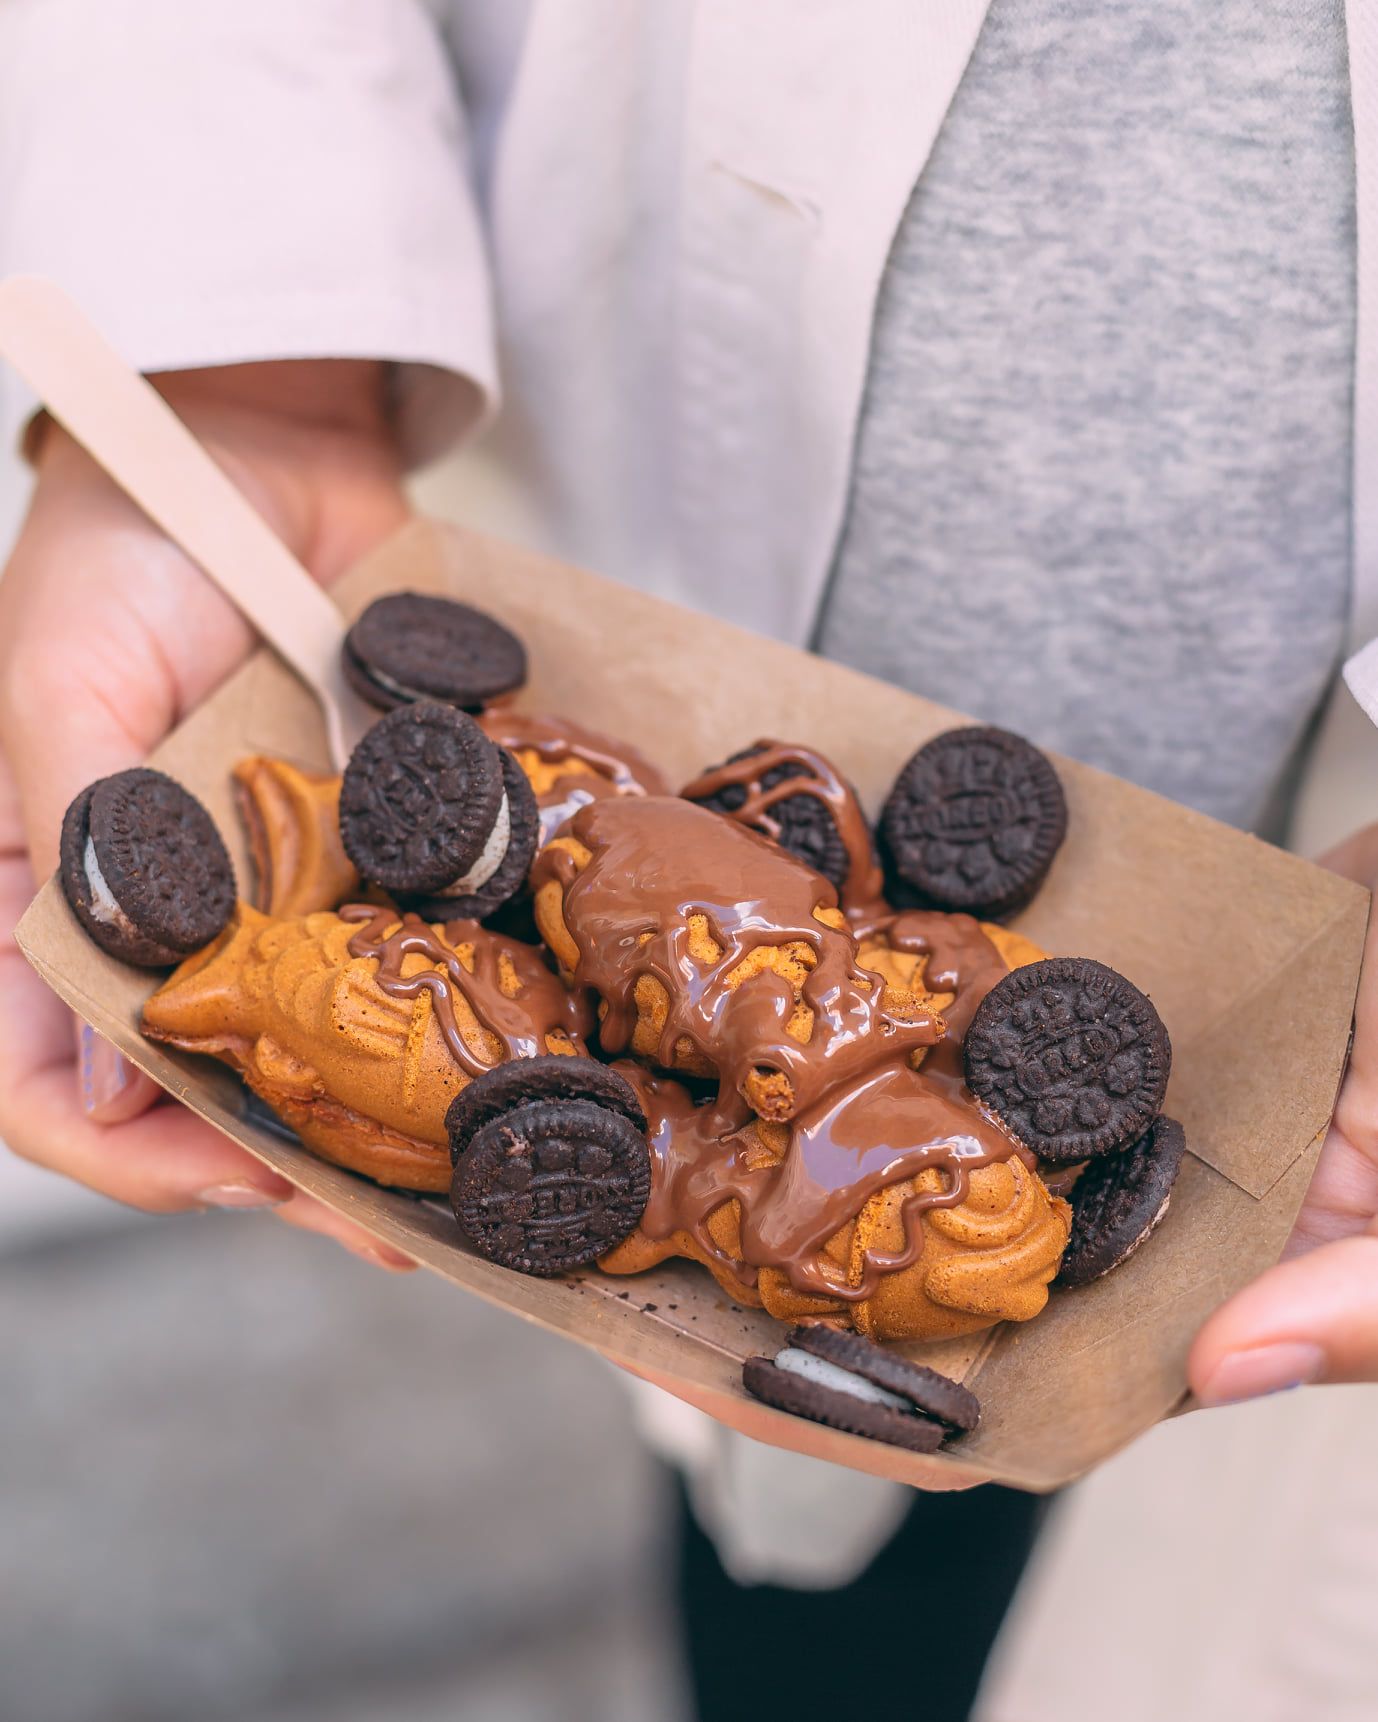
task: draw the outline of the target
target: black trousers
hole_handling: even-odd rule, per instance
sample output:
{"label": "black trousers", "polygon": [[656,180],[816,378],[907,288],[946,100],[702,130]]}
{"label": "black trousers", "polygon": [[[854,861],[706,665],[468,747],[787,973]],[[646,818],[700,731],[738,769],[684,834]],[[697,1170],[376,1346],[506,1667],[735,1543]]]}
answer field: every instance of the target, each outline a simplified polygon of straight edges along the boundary
{"label": "black trousers", "polygon": [[909,1513],[892,1540],[855,1581],[838,1589],[813,1592],[736,1584],[723,1569],[712,1544],[696,1524],[680,1484],[679,1597],[687,1667],[700,1722],[775,1722],[873,1715],[915,1722],[965,1722],[976,1694],[983,1668],[1033,1544],[1048,1503],[1036,1497],[990,1485],[959,1494],[915,1494]]}

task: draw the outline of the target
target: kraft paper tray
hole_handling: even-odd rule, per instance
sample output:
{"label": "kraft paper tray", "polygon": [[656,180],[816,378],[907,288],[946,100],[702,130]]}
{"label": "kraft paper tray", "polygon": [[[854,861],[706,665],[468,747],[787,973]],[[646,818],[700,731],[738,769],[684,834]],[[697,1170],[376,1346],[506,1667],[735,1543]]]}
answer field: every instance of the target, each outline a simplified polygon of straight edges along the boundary
{"label": "kraft paper tray", "polygon": [[[1191,1150],[1164,1226],[1123,1268],[1086,1289],[1055,1293],[1041,1318],[980,1337],[907,1350],[976,1386],[985,1410],[980,1431],[938,1462],[1030,1490],[1049,1490],[1081,1474],[1171,1411],[1185,1392],[1184,1361],[1193,1332],[1216,1304],[1278,1257],[1310,1178],[1343,1070],[1369,904],[1366,892],[1303,861],[1081,764],[1059,761],[1070,805],[1070,835],[1044,890],[1016,923],[1049,952],[1092,955],[1120,969],[1152,996],[1170,1029],[1176,1056],[1166,1110],[1183,1121]],[[351,572],[334,593],[348,616],[391,588],[445,591],[495,612],[527,641],[533,671],[521,707],[564,714],[633,742],[678,781],[764,734],[817,746],[844,768],[873,814],[900,765],[924,739],[957,721],[953,713],[880,682],[521,550],[467,533],[417,522]],[[155,978],[107,958],[86,939],[51,881],[20,923],[19,944],[44,979],[141,1069],[284,1176],[462,1288],[621,1362],[674,1378],[711,1403],[742,1399],[740,1360],[778,1348],[784,1330],[762,1313],[732,1306],[703,1269],[684,1262],[620,1280],[591,1270],[565,1282],[526,1278],[471,1255],[445,1210],[333,1168],[247,1119],[240,1083],[217,1064],[160,1050],[138,1034],[139,1009]],[[244,753],[270,752],[321,770],[327,764],[322,727],[313,698],[269,651],[260,652],[169,739],[153,758],[206,801],[231,846],[242,882],[251,875],[230,792],[230,766]],[[791,1443],[843,1465],[905,1481],[930,1460],[790,1419]],[[781,1429],[783,1415],[752,1405],[758,1429]]]}

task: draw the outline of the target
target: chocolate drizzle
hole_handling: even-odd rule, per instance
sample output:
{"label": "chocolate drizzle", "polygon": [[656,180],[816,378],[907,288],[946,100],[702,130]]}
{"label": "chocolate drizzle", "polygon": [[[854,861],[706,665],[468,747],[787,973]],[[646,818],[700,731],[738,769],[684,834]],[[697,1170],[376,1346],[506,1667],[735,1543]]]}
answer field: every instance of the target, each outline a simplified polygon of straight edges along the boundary
{"label": "chocolate drizzle", "polygon": [[939,1070],[952,1079],[962,1078],[961,1046],[970,1021],[985,994],[1008,972],[1002,955],[973,916],[926,910],[908,910],[879,917],[858,930],[858,937],[880,937],[895,950],[928,958],[922,972],[924,989],[933,995],[956,995],[944,1011],[945,1034],[942,1041],[924,1064],[929,1075]]}
{"label": "chocolate drizzle", "polygon": [[[605,1051],[617,1054],[630,1047],[639,1014],[637,986],[647,976],[659,981],[669,1003],[655,1061],[672,1068],[683,1044],[718,1074],[725,1090],[744,1092],[752,1075],[774,1072],[788,1080],[794,1113],[807,1109],[827,1092],[853,1082],[884,1061],[906,1061],[912,1052],[935,1045],[941,1025],[929,1014],[903,1020],[888,1011],[883,983],[857,966],[851,934],[816,917],[815,909],[836,910],[836,892],[821,876],[743,827],[679,798],[595,802],[574,816],[568,831],[597,857],[582,873],[566,851],[550,847],[538,855],[532,874],[533,890],[554,877],[564,892],[565,921],[580,954],[574,982],[591,987],[607,1005],[600,1037]],[[757,951],[806,947],[810,965],[798,992],[814,1019],[805,1042],[788,1032],[796,1010],[795,987],[771,966],[740,976]],[[713,945],[696,953],[691,917],[702,917]]]}
{"label": "chocolate drizzle", "polygon": [[[692,780],[681,792],[686,799],[700,802],[733,787],[745,791],[745,801],[728,816],[776,841],[781,828],[769,811],[780,802],[799,794],[812,795],[828,809],[848,857],[847,874],[840,893],[842,907],[849,916],[860,912],[873,913],[882,905],[882,877],[874,852],[871,833],[851,788],[822,754],[799,745],[761,739],[747,756],[717,767]],[[801,774],[784,778],[770,788],[764,786],[763,778],[783,765],[801,768]]]}
{"label": "chocolate drizzle", "polygon": [[543,845],[574,813],[594,800],[615,796],[647,796],[668,794],[668,787],[661,773],[635,750],[561,717],[523,715],[500,705],[488,708],[479,718],[480,726],[491,740],[511,751],[530,750],[550,767],[571,761],[588,768],[556,775],[550,786],[537,796],[541,817],[540,841]]}
{"label": "chocolate drizzle", "polygon": [[[887,1013],[882,978],[858,965],[852,933],[817,921],[814,909],[835,907],[836,892],[821,876],[745,828],[687,802],[654,799],[633,803],[601,802],[576,814],[568,834],[593,855],[582,872],[569,852],[548,849],[537,859],[532,885],[560,881],[566,926],[580,953],[574,980],[591,987],[608,1004],[600,1035],[605,1052],[629,1047],[638,1017],[637,982],[650,974],[669,998],[656,1061],[670,1067],[683,1041],[719,1073],[717,1098],[699,1104],[683,1083],[621,1063],[647,1111],[654,1178],[641,1230],[653,1241],[688,1232],[701,1252],[749,1288],[763,1266],[781,1269],[796,1290],[850,1302],[869,1297],[882,1276],[912,1264],[923,1250],[922,1212],[964,1201],[971,1170],[1019,1155],[1032,1168],[1034,1159],[976,1105],[961,1079],[960,1035],[984,992],[1006,968],[975,920],[920,912],[874,915],[870,929],[900,949],[927,956],[925,986],[957,995],[941,1047],[933,1017],[901,1020]],[[896,1253],[867,1252],[854,1276],[821,1253],[828,1240],[858,1214],[872,1195],[933,1167],[944,1175],[940,1189],[911,1193],[904,1202],[905,1247]],[[731,987],[727,978],[760,947],[805,943],[815,958],[800,990],[815,1019],[806,1044],[787,1034],[795,994],[783,976],[766,967]],[[788,1076],[794,1099],[786,1151],[776,1159],[755,1131],[753,1110],[742,1094],[748,1075],[764,1066]],[[708,1228],[713,1213],[735,1199],[740,1210],[740,1257],[725,1251]],[[689,917],[702,916],[716,950],[694,943]],[[919,1072],[910,1060],[918,1048],[932,1048]]]}
{"label": "chocolate drizzle", "polygon": [[[751,1111],[735,1095],[697,1105],[684,1085],[621,1062],[648,1115],[653,1191],[641,1223],[645,1236],[658,1241],[686,1231],[701,1251],[750,1289],[761,1267],[780,1268],[796,1291],[852,1302],[870,1297],[884,1275],[912,1265],[923,1252],[922,1214],[933,1207],[958,1205],[967,1197],[970,1171],[1017,1155],[1032,1168],[1033,1158],[947,1082],[898,1064],[886,1066],[791,1122],[789,1147],[779,1160],[768,1159],[754,1135]],[[831,1237],[859,1214],[873,1194],[933,1167],[945,1176],[941,1189],[909,1193],[902,1205],[905,1246],[897,1252],[866,1251],[855,1278],[821,1252]],[[739,1203],[740,1257],[733,1257],[714,1239],[707,1223],[724,1202]]]}
{"label": "chocolate drizzle", "polygon": [[[446,925],[443,938],[417,915],[360,903],[339,909],[340,919],[361,925],[346,947],[353,958],[377,961],[376,985],[392,999],[413,1000],[428,991],[439,1028],[455,1063],[472,1078],[493,1066],[473,1052],[462,1034],[455,1008],[456,995],[465,999],[479,1025],[498,1041],[503,1051],[497,1062],[547,1053],[547,1035],[564,1034],[581,1053],[593,1025],[587,995],[566,988],[535,947],[497,936],[476,922],[456,921]],[[515,998],[503,991],[502,960],[505,956],[521,988]],[[420,956],[429,966],[408,975],[402,972],[408,956]],[[469,972],[454,947],[472,945],[474,968]]]}

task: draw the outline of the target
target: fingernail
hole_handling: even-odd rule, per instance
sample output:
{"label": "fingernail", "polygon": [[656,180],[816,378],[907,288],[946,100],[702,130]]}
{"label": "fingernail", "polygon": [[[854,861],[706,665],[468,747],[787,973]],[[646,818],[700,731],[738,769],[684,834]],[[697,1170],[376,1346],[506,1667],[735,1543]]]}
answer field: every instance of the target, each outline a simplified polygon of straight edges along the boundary
{"label": "fingernail", "polygon": [[1316,1382],[1324,1374],[1325,1354],[1319,1346],[1308,1342],[1281,1342],[1231,1353],[1224,1356],[1207,1379],[1198,1397],[1203,1406],[1223,1406]]}
{"label": "fingernail", "polygon": [[261,1186],[246,1182],[233,1182],[212,1186],[199,1192],[195,1199],[202,1207],[248,1209],[278,1206],[290,1198],[293,1187],[282,1180],[279,1185]]}
{"label": "fingernail", "polygon": [[362,1259],[393,1272],[404,1272],[414,1270],[418,1265],[412,1258],[379,1242],[367,1243],[357,1243],[345,1246]]}
{"label": "fingernail", "polygon": [[117,1104],[134,1083],[139,1073],[105,1038],[99,1035],[88,1024],[83,1024],[79,1038],[78,1070],[81,1105],[88,1116],[95,1118]]}

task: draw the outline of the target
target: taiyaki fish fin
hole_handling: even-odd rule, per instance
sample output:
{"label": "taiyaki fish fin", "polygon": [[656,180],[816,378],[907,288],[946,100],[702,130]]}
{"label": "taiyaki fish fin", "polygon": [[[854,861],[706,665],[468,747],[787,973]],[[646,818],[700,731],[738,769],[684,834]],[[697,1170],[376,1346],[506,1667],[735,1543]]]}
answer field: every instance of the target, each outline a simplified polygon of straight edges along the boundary
{"label": "taiyaki fish fin", "polygon": [[382,991],[375,980],[375,965],[365,958],[351,961],[334,982],[330,998],[330,1025],[362,1056],[388,1060],[402,1059],[412,1039],[416,1019],[429,1020],[431,1002],[428,989],[420,988],[415,998],[396,998]]}
{"label": "taiyaki fish fin", "polygon": [[411,1015],[404,1052],[402,1070],[404,1103],[409,1107],[414,1104],[423,1073],[424,1044],[433,1012],[433,994],[427,988],[418,995]]}
{"label": "taiyaki fish fin", "polygon": [[255,1041],[245,1073],[255,1088],[272,1104],[287,1096],[307,1100],[314,1098],[322,1086],[315,1068],[267,1034],[263,1034]]}

